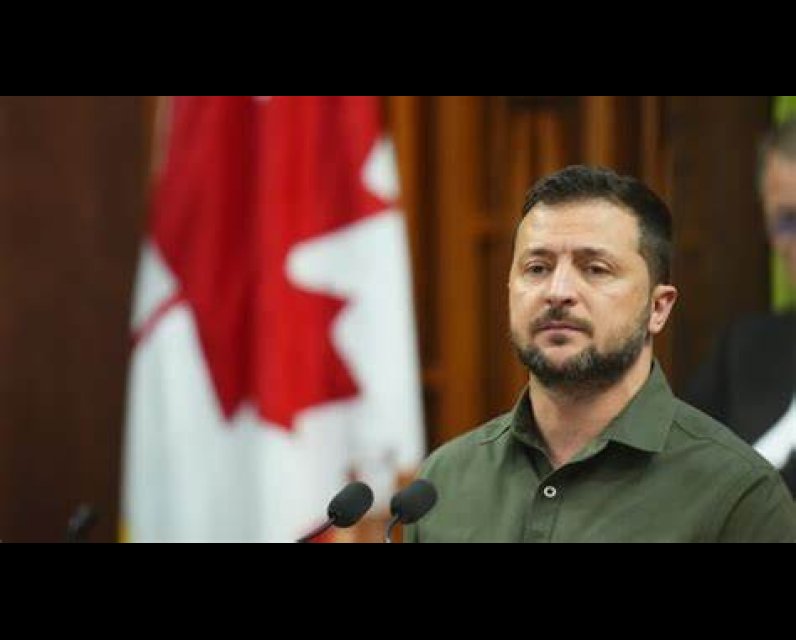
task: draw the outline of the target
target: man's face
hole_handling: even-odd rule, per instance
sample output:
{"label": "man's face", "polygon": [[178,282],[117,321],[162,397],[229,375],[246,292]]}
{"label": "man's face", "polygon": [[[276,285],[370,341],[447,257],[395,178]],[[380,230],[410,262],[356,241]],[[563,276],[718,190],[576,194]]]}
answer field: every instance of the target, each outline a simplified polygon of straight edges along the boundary
{"label": "man's face", "polygon": [[[651,292],[649,271],[640,251],[638,220],[625,210],[605,200],[596,199],[553,205],[538,204],[525,216],[518,229],[509,281],[509,308],[512,339],[523,361],[543,384],[550,386],[564,382],[580,384],[603,376],[605,383],[611,383],[636,361],[648,335],[662,329],[676,295],[673,287],[661,285]],[[665,299],[660,309],[655,300],[662,295]]]}
{"label": "man's face", "polygon": [[765,214],[769,236],[776,251],[783,257],[792,282],[796,283],[796,161],[791,160],[776,152],[771,152],[768,157],[761,186],[763,207]]}

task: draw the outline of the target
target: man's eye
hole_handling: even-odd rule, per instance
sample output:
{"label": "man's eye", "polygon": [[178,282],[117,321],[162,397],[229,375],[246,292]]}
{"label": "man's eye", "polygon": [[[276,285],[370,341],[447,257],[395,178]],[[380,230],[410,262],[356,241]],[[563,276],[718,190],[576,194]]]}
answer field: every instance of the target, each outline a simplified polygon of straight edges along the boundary
{"label": "man's eye", "polygon": [[790,209],[785,209],[778,212],[776,219],[773,226],[773,230],[775,234],[788,234],[786,235],[796,234],[796,210]]}
{"label": "man's eye", "polygon": [[586,271],[591,275],[607,275],[609,272],[608,268],[602,265],[597,264],[593,264],[586,267]]}
{"label": "man's eye", "polygon": [[531,264],[526,268],[526,272],[535,275],[542,275],[547,272],[547,267],[542,264]]}

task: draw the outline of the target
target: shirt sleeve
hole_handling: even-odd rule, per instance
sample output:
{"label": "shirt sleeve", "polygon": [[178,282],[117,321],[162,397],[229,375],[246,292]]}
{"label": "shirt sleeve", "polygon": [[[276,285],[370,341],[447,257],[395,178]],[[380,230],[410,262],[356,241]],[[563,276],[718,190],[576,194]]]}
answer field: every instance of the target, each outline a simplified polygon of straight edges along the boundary
{"label": "shirt sleeve", "polygon": [[737,496],[733,498],[725,519],[719,529],[717,542],[796,542],[796,506],[790,493],[780,475],[774,468],[762,474]]}

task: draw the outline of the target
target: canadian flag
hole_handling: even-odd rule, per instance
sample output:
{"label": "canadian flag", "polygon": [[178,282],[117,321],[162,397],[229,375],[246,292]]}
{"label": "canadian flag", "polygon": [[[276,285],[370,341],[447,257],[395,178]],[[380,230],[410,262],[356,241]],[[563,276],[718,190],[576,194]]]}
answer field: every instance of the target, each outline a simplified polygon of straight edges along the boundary
{"label": "canadian flag", "polygon": [[169,100],[166,143],[154,188],[149,233],[140,262],[133,309],[122,507],[124,538],[133,541],[294,541],[325,520],[327,502],[348,482],[356,477],[372,485],[378,508],[387,504],[400,474],[412,474],[425,452],[408,253],[403,215],[396,207],[398,187],[393,148],[382,132],[378,96],[183,97]]}

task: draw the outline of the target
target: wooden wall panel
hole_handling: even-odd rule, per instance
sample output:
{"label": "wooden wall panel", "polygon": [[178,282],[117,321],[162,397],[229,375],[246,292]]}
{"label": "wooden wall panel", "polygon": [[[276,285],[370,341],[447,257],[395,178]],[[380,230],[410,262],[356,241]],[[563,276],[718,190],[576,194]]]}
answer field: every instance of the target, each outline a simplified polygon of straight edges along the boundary
{"label": "wooden wall panel", "polygon": [[70,512],[82,501],[94,503],[101,515],[93,540],[116,540],[118,508],[119,474],[130,297],[144,201],[145,142],[142,101],[136,97],[34,97],[0,97],[0,298],[3,302],[0,314],[0,504],[0,537],[5,541],[56,541],[62,539]]}
{"label": "wooden wall panel", "polygon": [[483,397],[479,353],[481,321],[479,291],[475,284],[478,278],[478,262],[475,235],[481,205],[484,200],[481,155],[482,102],[478,97],[460,96],[439,96],[435,103],[433,118],[435,223],[438,227],[438,242],[434,256],[438,277],[435,295],[440,374],[439,415],[430,440],[433,445],[446,441],[471,424],[472,417],[483,413]]}
{"label": "wooden wall panel", "polygon": [[671,175],[671,204],[676,220],[676,254],[675,275],[681,294],[674,320],[673,376],[677,387],[685,382],[708,351],[718,335],[731,320],[746,312],[761,311],[768,308],[768,271],[769,255],[760,206],[757,199],[755,184],[757,140],[769,123],[770,99],[764,96],[670,96],[666,102],[667,113],[665,136],[670,149]]}

